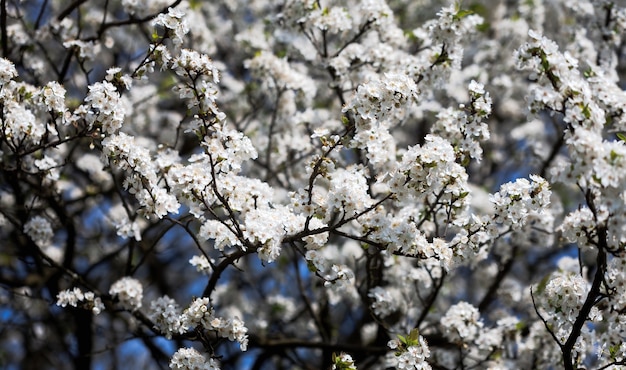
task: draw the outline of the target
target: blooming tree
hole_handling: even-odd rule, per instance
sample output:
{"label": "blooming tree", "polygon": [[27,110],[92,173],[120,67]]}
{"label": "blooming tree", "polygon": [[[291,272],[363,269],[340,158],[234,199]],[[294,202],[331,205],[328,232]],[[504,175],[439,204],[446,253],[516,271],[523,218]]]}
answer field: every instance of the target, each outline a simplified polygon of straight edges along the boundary
{"label": "blooming tree", "polygon": [[0,5],[0,288],[0,366],[4,368],[338,369],[615,369],[626,368],[626,78],[626,4],[616,0],[487,0],[470,2],[382,0],[200,1],[196,0],[40,1],[1,0]]}

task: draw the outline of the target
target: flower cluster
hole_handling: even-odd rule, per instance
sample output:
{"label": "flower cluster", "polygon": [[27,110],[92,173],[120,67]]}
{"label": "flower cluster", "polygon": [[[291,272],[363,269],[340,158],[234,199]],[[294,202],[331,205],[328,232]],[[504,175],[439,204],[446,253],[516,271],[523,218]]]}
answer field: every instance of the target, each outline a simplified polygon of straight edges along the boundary
{"label": "flower cluster", "polygon": [[202,255],[203,256],[194,255],[189,261],[189,262],[192,266],[196,267],[197,271],[202,273],[206,275],[209,275],[212,271],[212,265],[214,262],[213,260],[209,261],[206,256]]}
{"label": "flower cluster", "polygon": [[117,235],[123,238],[127,238],[132,237],[137,241],[142,241],[141,228],[140,223],[136,220],[130,220],[126,210],[121,204],[120,204],[113,207],[111,207],[108,213],[110,223],[115,227]]}
{"label": "flower cluster", "polygon": [[177,213],[180,206],[175,196],[171,194],[164,188],[159,185],[159,180],[157,174],[157,169],[148,150],[138,145],[133,137],[120,132],[119,134],[106,137],[102,142],[103,148],[103,155],[110,164],[116,165],[121,169],[129,173],[124,182],[124,187],[134,195],[142,208],[142,211],[147,217],[154,216],[161,218],[168,213]]}
{"label": "flower cluster", "polygon": [[156,327],[166,338],[171,339],[173,334],[183,334],[187,329],[183,323],[180,307],[175,300],[166,295],[151,302],[150,307],[150,312],[148,317],[153,321]]}
{"label": "flower cluster", "polygon": [[[560,269],[552,275],[545,286],[539,285],[537,289],[540,311],[542,318],[558,342],[562,344],[568,340],[573,327],[581,311],[590,287],[588,283],[580,274],[578,263],[575,259],[564,257],[559,262]],[[573,349],[574,354],[580,357],[580,361],[584,360],[589,346],[593,345],[595,335],[593,325],[583,327],[580,335],[577,339]],[[598,307],[593,306],[588,315],[589,323],[598,323],[604,321],[603,316]]]}
{"label": "flower cluster", "polygon": [[371,308],[374,314],[382,318],[389,316],[398,310],[400,305],[402,305],[401,295],[399,290],[392,288],[384,288],[379,286],[371,289],[368,293],[368,297],[372,299]]}
{"label": "flower cluster", "polygon": [[592,90],[578,71],[578,61],[567,52],[561,54],[556,43],[531,29],[528,33],[531,40],[518,49],[515,56],[518,62],[517,66],[521,69],[529,69],[536,73],[540,83],[544,82],[550,86],[539,85],[530,92],[529,107],[532,112],[537,112],[545,107],[558,112],[565,112],[564,121],[586,129],[599,130],[605,122],[605,117],[603,111],[592,97]]}
{"label": "flower cluster", "polygon": [[480,319],[480,314],[476,308],[467,302],[460,302],[451,307],[441,319],[441,323],[445,331],[445,336],[452,341],[456,341],[471,342],[478,338],[484,324]]}
{"label": "flower cluster", "polygon": [[26,234],[34,241],[37,246],[42,247],[48,246],[51,243],[54,236],[54,232],[50,223],[47,219],[41,216],[35,216],[25,223],[23,229]]}
{"label": "flower cluster", "polygon": [[[189,307],[183,311],[180,317],[180,321],[183,328],[187,328],[199,325],[207,330],[214,331],[221,337],[229,339],[231,341],[237,341],[240,345],[241,350],[246,351],[248,343],[247,329],[239,318],[235,317],[228,319],[221,318],[214,315],[209,302],[209,298],[198,298],[193,300]],[[170,324],[167,328],[173,327]]]}
{"label": "flower cluster", "polygon": [[375,166],[380,167],[395,157],[394,141],[389,132],[391,122],[402,118],[413,103],[417,101],[419,92],[416,83],[408,75],[395,73],[388,73],[383,76],[377,77],[359,86],[350,102],[344,107],[342,111],[352,113],[356,120],[356,130],[352,145],[367,150],[368,159]]}
{"label": "flower cluster", "polygon": [[193,348],[181,348],[175,352],[170,361],[169,365],[170,369],[177,370],[220,370],[219,364],[215,359],[211,358],[208,359],[195,349]]}
{"label": "flower cluster", "polygon": [[307,21],[320,30],[329,32],[330,33],[338,33],[352,29],[353,25],[348,11],[345,7],[334,6],[329,9],[314,9],[309,15]]}
{"label": "flower cluster", "polygon": [[143,297],[143,288],[140,282],[136,279],[129,277],[123,277],[112,284],[109,290],[110,295],[118,299],[122,306],[130,310],[135,310],[141,308]]}
{"label": "flower cluster", "polygon": [[484,90],[484,85],[472,80],[469,86],[469,90],[471,99],[470,108],[460,104],[459,109],[446,108],[437,114],[437,121],[431,131],[445,139],[451,143],[460,157],[462,162],[466,162],[470,158],[481,160],[483,151],[480,142],[489,139],[489,130],[487,124],[483,121],[490,115],[492,101],[489,93]]}
{"label": "flower cluster", "polygon": [[346,353],[340,353],[339,355],[333,354],[333,361],[332,370],[357,370],[356,365],[355,367],[354,361],[350,355]]}
{"label": "flower cluster", "polygon": [[465,168],[456,162],[455,152],[450,142],[438,136],[428,134],[425,138],[425,144],[411,147],[404,153],[396,171],[389,181],[390,190],[396,195],[399,202],[419,202],[426,200],[431,204],[440,204],[459,210],[466,207],[466,197],[470,193],[467,182],[468,178]]}
{"label": "flower cluster", "polygon": [[[168,364],[173,369],[218,369],[222,367],[355,369],[363,367],[408,369],[455,368],[612,368],[626,364],[626,134],[623,51],[626,10],[618,1],[473,1],[469,10],[448,1],[370,0],[200,1],[124,0],[107,2],[12,2],[3,9],[0,69],[0,237],[3,242],[0,305],[24,322],[3,328],[0,351],[9,353],[6,367],[31,367],[72,357],[79,366],[103,367],[107,356],[93,356],[93,348],[112,348],[117,357],[128,333],[162,335],[158,348],[175,351]],[[59,308],[48,309],[55,300],[57,306],[92,310],[98,323],[72,332]],[[148,354],[127,367],[165,366],[159,351],[143,351]],[[126,271],[131,277],[111,278],[111,271]],[[68,280],[90,290],[66,289]],[[93,346],[81,340],[94,329]],[[151,339],[132,344],[153,346]]]}
{"label": "flower cluster", "polygon": [[430,68],[426,68],[426,66],[420,67],[420,77],[428,84],[436,88],[441,88],[448,80],[453,70],[460,69],[463,57],[464,49],[462,42],[463,38],[476,32],[477,27],[484,22],[482,17],[460,8],[457,3],[443,8],[437,14],[438,18],[427,22],[419,28],[414,30],[413,33],[416,37],[430,44],[431,48],[429,55]]}
{"label": "flower cluster", "polygon": [[18,74],[14,64],[11,61],[4,58],[0,58],[0,83],[2,86],[17,76]]}
{"label": "flower cluster", "polygon": [[206,162],[214,161],[211,164],[216,173],[226,173],[231,172],[235,174],[239,172],[243,163],[249,160],[257,158],[258,154],[250,139],[239,131],[233,130],[224,125],[218,128],[209,135],[205,136],[202,145],[210,155],[201,156],[195,157]]}
{"label": "flower cluster", "polygon": [[328,175],[330,182],[326,201],[327,209],[326,219],[330,219],[334,212],[340,212],[344,218],[352,217],[362,212],[374,202],[368,193],[367,180],[363,174],[363,170],[355,167],[347,169],[338,169]]}
{"label": "flower cluster", "polygon": [[388,347],[395,351],[394,356],[387,356],[387,365],[395,367],[396,369],[419,370],[430,370],[431,366],[427,361],[431,354],[427,343],[415,328],[408,336],[401,336],[388,342]]}
{"label": "flower cluster", "polygon": [[43,97],[43,102],[49,111],[58,114],[63,118],[67,108],[65,103],[66,95],[66,91],[64,87],[55,81],[51,81],[46,84],[43,88],[41,92],[41,96]]}
{"label": "flower cluster", "polygon": [[535,175],[530,175],[530,181],[526,179],[518,179],[514,182],[510,182],[502,185],[499,192],[491,195],[490,199],[495,208],[495,221],[505,227],[510,227],[514,229],[522,227],[530,215],[541,214],[550,203],[551,192],[547,181],[539,176]]}
{"label": "flower cluster", "polygon": [[83,61],[94,61],[101,50],[101,44],[93,41],[87,41],[79,40],[75,39],[64,42],[63,45],[65,48],[72,49],[76,50],[79,58]]}
{"label": "flower cluster", "polygon": [[100,314],[105,308],[100,297],[96,297],[94,293],[89,291],[83,292],[79,287],[74,287],[73,289],[69,289],[59,292],[57,296],[57,300],[56,304],[59,306],[64,307],[68,306],[77,307],[81,306],[81,308],[90,309],[94,315]]}
{"label": "flower cluster", "polygon": [[[175,46],[179,46],[183,44],[184,37],[189,31],[189,27],[185,18],[185,13],[178,9],[174,8],[169,8],[167,14],[160,13],[152,22],[154,26],[159,26],[167,30],[167,34]],[[128,9],[132,11],[133,7]]]}
{"label": "flower cluster", "polygon": [[46,127],[38,121],[32,111],[23,105],[10,101],[3,105],[3,135],[17,142],[27,141],[34,142],[38,142],[42,139],[46,132]]}
{"label": "flower cluster", "polygon": [[111,135],[117,133],[122,126],[125,115],[125,107],[122,102],[120,95],[114,85],[107,81],[99,82],[89,86],[89,92],[85,100],[89,105],[87,118],[90,124],[98,123],[104,132]]}
{"label": "flower cluster", "polygon": [[[199,113],[204,116],[210,113],[219,121],[225,120],[225,114],[219,110],[216,103],[217,91],[216,85],[219,81],[219,71],[208,56],[194,50],[182,49],[180,54],[170,61],[170,66],[179,76],[187,78],[193,82],[182,86],[178,86],[174,89],[178,92],[180,98],[184,98],[188,99],[188,108],[196,106],[199,108]],[[202,79],[198,80],[201,75]]]}
{"label": "flower cluster", "polygon": [[336,259],[332,255],[339,252],[328,248],[321,251],[315,249],[309,250],[305,253],[305,258],[309,266],[309,270],[314,272],[324,280],[324,287],[326,287],[329,301],[333,305],[338,303],[342,300],[350,300],[358,296],[355,284],[355,275],[351,268],[345,264],[333,263]]}

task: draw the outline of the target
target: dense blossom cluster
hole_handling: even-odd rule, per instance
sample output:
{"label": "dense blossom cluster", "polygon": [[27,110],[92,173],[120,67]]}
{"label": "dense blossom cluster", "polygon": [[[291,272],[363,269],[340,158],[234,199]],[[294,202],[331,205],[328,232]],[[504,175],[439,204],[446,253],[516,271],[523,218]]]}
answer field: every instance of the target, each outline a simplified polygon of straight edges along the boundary
{"label": "dense blossom cluster", "polygon": [[100,297],[95,296],[94,292],[84,292],[79,288],[75,287],[75,288],[59,292],[56,304],[62,307],[70,306],[75,307],[80,307],[86,309],[91,309],[94,315],[97,315],[105,309],[104,305]]}
{"label": "dense blossom cluster", "polygon": [[219,370],[220,368],[217,362],[211,358],[207,359],[199,352],[193,348],[181,348],[173,355],[169,365],[171,369],[192,370]]}
{"label": "dense blossom cluster", "polygon": [[615,0],[474,1],[295,0],[269,1],[124,0],[117,2],[4,2],[0,3],[0,235],[4,243],[0,258],[0,309],[11,319],[0,341],[0,367],[48,368],[71,362],[75,368],[116,367],[130,349],[144,353],[123,366],[138,368],[205,369],[270,368],[395,369],[472,368],[507,369],[619,369],[626,366],[626,113],[626,6]]}
{"label": "dense blossom cluster", "polygon": [[422,336],[414,329],[408,337],[399,336],[397,339],[390,340],[388,343],[388,347],[396,352],[392,355],[388,355],[387,360],[387,366],[391,366],[398,369],[417,370],[429,370],[432,368],[427,360],[430,356],[430,351],[426,342]]}
{"label": "dense blossom cluster", "polygon": [[109,294],[115,297],[119,300],[121,305],[128,309],[133,310],[141,308],[143,296],[143,288],[140,282],[136,279],[129,277],[123,277],[112,284],[109,290]]}

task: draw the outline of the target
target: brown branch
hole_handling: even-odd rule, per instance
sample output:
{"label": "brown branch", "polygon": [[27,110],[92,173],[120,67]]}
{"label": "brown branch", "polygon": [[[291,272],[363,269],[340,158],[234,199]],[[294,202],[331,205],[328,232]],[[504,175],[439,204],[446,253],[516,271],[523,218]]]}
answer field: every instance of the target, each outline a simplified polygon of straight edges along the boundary
{"label": "brown branch", "polygon": [[7,27],[7,7],[6,0],[0,0],[0,31],[2,43],[2,52],[4,58],[8,58],[9,54],[9,47]]}
{"label": "brown branch", "polygon": [[601,297],[600,289],[603,282],[607,264],[607,252],[609,249],[607,241],[608,236],[606,226],[598,225],[597,211],[593,197],[590,191],[585,192],[585,198],[588,205],[593,214],[597,227],[597,234],[598,238],[597,245],[598,252],[596,260],[596,269],[591,288],[579,313],[575,320],[569,336],[565,343],[561,347],[565,370],[575,370],[572,354],[575,344],[581,333],[583,327],[589,318],[589,315],[592,309],[598,302]]}
{"label": "brown branch", "polygon": [[[593,279],[592,286],[580,311],[573,325],[572,330],[566,342],[560,347],[563,355],[564,366],[565,370],[573,370],[577,367],[572,362],[572,353],[575,344],[581,333],[582,328],[585,324],[589,317],[591,310],[599,300],[601,285],[604,279],[604,274],[606,270],[606,250],[601,246],[598,250],[596,271]],[[600,244],[606,244],[606,228],[600,228],[599,231],[604,237],[600,238]]]}
{"label": "brown branch", "polygon": [[225,270],[237,260],[247,255],[255,252],[255,250],[239,250],[234,252],[229,255],[216,266],[201,296],[210,298],[211,295],[214,290],[221,275]]}

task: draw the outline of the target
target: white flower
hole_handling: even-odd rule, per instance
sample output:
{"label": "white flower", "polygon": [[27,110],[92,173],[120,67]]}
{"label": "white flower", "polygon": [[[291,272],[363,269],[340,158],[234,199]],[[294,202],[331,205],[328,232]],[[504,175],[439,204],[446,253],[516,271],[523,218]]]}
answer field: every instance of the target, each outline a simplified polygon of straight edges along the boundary
{"label": "white flower", "polygon": [[239,342],[242,351],[246,351],[248,342],[247,329],[239,318],[235,317],[231,319],[226,319],[214,316],[210,305],[209,298],[196,298],[191,304],[183,313],[181,317],[182,326],[186,328],[192,327],[198,325],[202,325],[205,329],[215,331],[221,337]]}
{"label": "white flower", "polygon": [[80,40],[71,40],[63,43],[64,48],[74,48],[78,50],[78,55],[80,59],[87,61],[94,61],[101,48],[100,43],[92,41],[87,41],[87,42]]}
{"label": "white flower", "polygon": [[26,140],[36,143],[40,141],[46,132],[46,127],[35,116],[32,111],[14,101],[4,102],[4,121],[3,123],[4,133],[7,137],[17,141]]}
{"label": "white flower", "polygon": [[123,307],[132,310],[138,309],[142,306],[143,288],[139,281],[130,277],[123,277],[114,283],[109,290],[109,294],[118,298]]}
{"label": "white flower", "polygon": [[185,13],[178,9],[174,8],[169,8],[167,14],[160,13],[151,23],[155,26],[160,26],[172,31],[169,35],[171,39],[175,46],[179,46],[183,44],[184,37],[190,30],[186,20],[184,17]]}
{"label": "white flower", "polygon": [[211,327],[210,322],[213,318],[210,306],[209,298],[203,297],[205,298],[198,298],[194,299],[188,308],[183,311],[182,318],[182,325],[187,328],[197,325],[202,325],[207,328]]}
{"label": "white flower", "polygon": [[208,275],[212,272],[212,268],[211,264],[214,262],[213,260],[209,261],[206,256],[202,255],[201,256],[195,255],[189,260],[189,262],[192,266],[196,267],[197,271],[202,273],[206,275]]}
{"label": "white flower", "polygon": [[179,55],[173,60],[173,66],[177,74],[181,76],[186,76],[186,73],[192,72],[196,75],[203,75],[211,78],[211,82],[215,84],[219,83],[219,71],[212,61],[209,56],[190,49],[182,49]]}
{"label": "white flower", "polygon": [[485,94],[484,85],[472,79],[469,85],[469,90],[474,94],[479,95],[483,95]]}
{"label": "white flower", "polygon": [[390,23],[393,16],[393,12],[389,7],[386,1],[382,0],[363,0],[359,5],[358,10],[361,14],[363,21],[368,22],[374,22],[375,24],[379,24],[385,21],[385,24]]}
{"label": "white flower", "polygon": [[117,235],[123,238],[127,238],[132,237],[137,241],[141,241],[142,238],[141,233],[141,229],[139,224],[136,220],[132,221],[129,218],[126,210],[121,203],[111,207],[108,212],[109,222],[115,227]]}
{"label": "white flower", "polygon": [[94,293],[89,291],[83,293],[80,288],[76,287],[72,289],[61,291],[57,294],[57,305],[63,307],[69,306],[78,307],[80,302],[82,308],[90,309],[95,316],[99,314],[105,309],[104,305],[99,297],[96,297]]}
{"label": "white flower", "polygon": [[0,86],[1,86],[17,76],[17,71],[12,61],[4,58],[0,58]]}
{"label": "white flower", "polygon": [[342,7],[334,6],[329,9],[317,9],[311,12],[307,19],[316,27],[321,30],[331,33],[337,33],[352,29],[353,23],[346,8]]}
{"label": "white flower", "polygon": [[148,215],[154,215],[161,219],[169,213],[177,214],[179,209],[180,205],[176,197],[163,188],[158,187],[154,187],[148,191],[146,188],[137,193],[137,198],[141,206],[146,208],[142,211]]}
{"label": "white flower", "polygon": [[303,217],[294,215],[287,207],[281,206],[276,206],[273,208],[259,208],[248,211],[245,217],[245,227],[244,236],[253,243],[258,243],[262,246],[256,251],[261,259],[268,262],[272,262],[277,259],[282,250],[281,246],[283,237],[298,230],[303,224]]}
{"label": "white flower", "polygon": [[114,85],[107,81],[96,83],[88,87],[89,92],[84,101],[91,104],[91,107],[94,121],[100,123],[103,131],[109,134],[114,134],[121,128],[126,112],[124,105],[122,103],[120,95]]}
{"label": "white flower", "polygon": [[57,295],[57,305],[62,307],[66,307],[68,305],[76,307],[80,301],[84,300],[84,295],[80,288],[74,287],[73,289],[69,290],[60,291]]}
{"label": "white flower", "polygon": [[39,216],[35,216],[28,221],[24,226],[24,231],[39,247],[43,247],[47,246],[51,243],[54,236],[54,232],[50,223],[46,218]]}
{"label": "white flower", "polygon": [[388,288],[386,289],[382,287],[378,286],[371,289],[368,294],[368,297],[372,298],[371,307],[375,314],[383,318],[389,316],[397,310],[400,303],[400,292],[394,287]]}
{"label": "white flower", "polygon": [[431,368],[426,359],[430,357],[430,350],[424,338],[420,334],[418,337],[410,340],[408,343],[404,343],[398,339],[393,339],[388,342],[388,347],[396,352],[393,357],[388,357],[389,364],[397,369],[418,370],[430,370]]}
{"label": "white flower", "polygon": [[65,100],[66,91],[64,87],[55,81],[51,81],[46,84],[42,89],[41,94],[43,97],[44,103],[48,108],[51,111],[62,114],[66,111]]}
{"label": "white flower", "polygon": [[199,352],[193,348],[180,348],[172,357],[169,364],[170,369],[177,370],[219,370],[219,364],[212,358],[207,359]]}
{"label": "white flower", "polygon": [[183,334],[187,329],[183,326],[181,313],[178,305],[175,300],[166,295],[151,302],[150,312],[148,316],[155,324],[158,329],[164,334],[166,338],[171,339],[173,334]]}
{"label": "white flower", "polygon": [[348,354],[343,352],[338,355],[333,357],[334,361],[334,363],[332,366],[332,370],[357,370],[357,368],[352,357]]}
{"label": "white flower", "polygon": [[465,342],[470,342],[478,337],[483,326],[483,323],[480,319],[480,314],[477,308],[466,302],[460,302],[451,307],[441,319],[441,323],[445,330],[445,336],[454,342],[459,339]]}
{"label": "white flower", "polygon": [[54,181],[58,180],[60,175],[59,167],[62,166],[58,163],[57,163],[56,159],[46,155],[43,158],[35,160],[34,163],[35,167],[44,173],[45,173],[46,179]]}
{"label": "white flower", "polygon": [[332,213],[337,211],[341,212],[347,217],[351,217],[356,215],[370,206],[373,202],[368,192],[369,191],[367,181],[360,168],[356,167],[352,167],[348,169],[338,169],[330,175],[330,185],[328,197],[328,209],[327,218],[331,217]]}
{"label": "white flower", "polygon": [[547,181],[539,176],[535,175],[530,175],[532,182],[522,178],[518,179],[514,182],[510,182],[502,185],[500,191],[490,196],[490,200],[494,204],[496,212],[496,222],[518,229],[523,226],[530,215],[535,215],[543,213],[550,203],[551,192]]}

